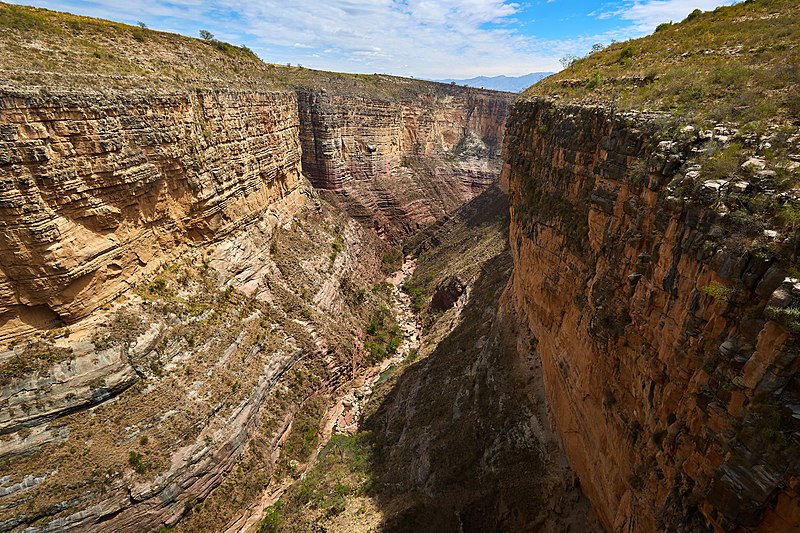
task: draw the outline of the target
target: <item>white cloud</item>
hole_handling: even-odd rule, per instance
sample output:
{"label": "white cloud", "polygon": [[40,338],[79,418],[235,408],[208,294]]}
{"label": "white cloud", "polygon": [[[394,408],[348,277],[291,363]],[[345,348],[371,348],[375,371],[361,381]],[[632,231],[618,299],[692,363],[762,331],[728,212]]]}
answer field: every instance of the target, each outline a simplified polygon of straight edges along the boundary
{"label": "white cloud", "polygon": [[518,4],[502,0],[343,0],[336,3],[322,3],[312,0],[296,0],[290,4],[277,0],[261,0],[239,4],[236,9],[241,9],[249,23],[247,32],[255,36],[259,45],[256,49],[266,50],[299,41],[318,50],[336,49],[346,51],[341,57],[330,57],[323,63],[310,57],[296,59],[306,66],[361,72],[389,72],[422,77],[471,76],[479,74],[526,73],[535,70],[553,70],[557,64],[555,57],[534,48],[532,41],[517,34],[511,29],[512,16],[520,9]]}
{"label": "white cloud", "polygon": [[672,21],[677,22],[682,20],[690,13],[696,9],[711,10],[721,5],[735,4],[735,0],[634,0],[614,9],[589,14],[599,19],[605,19],[615,17],[632,23],[631,32],[641,35],[653,31],[658,24]]}
{"label": "white cloud", "polygon": [[203,27],[221,39],[237,44],[246,44],[267,61],[278,63],[299,63],[312,68],[366,73],[382,72],[428,78],[456,78],[480,75],[515,75],[559,69],[558,58],[568,54],[582,55],[595,43],[640,36],[651,31],[660,22],[682,19],[695,8],[710,9],[731,0],[614,0],[589,15],[598,19],[615,19],[617,27],[602,34],[586,35],[573,28],[573,22],[564,22],[564,34],[574,36],[563,40],[545,40],[521,33],[519,19],[524,18],[532,25],[530,10],[537,9],[530,1],[490,0],[257,0],[64,0],[24,0],[43,7],[103,18],[132,22],[142,20],[155,29],[194,35]]}
{"label": "white cloud", "polygon": [[382,72],[428,78],[467,77],[478,75],[515,74],[558,69],[558,56],[551,44],[514,32],[515,15],[522,9],[520,4],[507,0],[292,0],[136,0],[24,0],[42,7],[103,18],[132,22],[142,20],[155,29],[194,35],[202,28],[211,31],[218,38],[238,44],[246,44],[267,61],[300,63],[307,67],[354,72]]}

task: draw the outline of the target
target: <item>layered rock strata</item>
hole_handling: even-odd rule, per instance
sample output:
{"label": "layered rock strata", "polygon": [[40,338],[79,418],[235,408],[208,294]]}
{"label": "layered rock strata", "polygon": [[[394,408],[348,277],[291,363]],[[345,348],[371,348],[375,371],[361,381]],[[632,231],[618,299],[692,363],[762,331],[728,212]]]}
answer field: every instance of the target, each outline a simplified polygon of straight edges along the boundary
{"label": "layered rock strata", "polygon": [[93,310],[129,288],[145,272],[162,263],[179,245],[217,239],[260,213],[297,186],[301,176],[296,99],[287,93],[196,92],[166,96],[82,96],[74,94],[41,97],[6,94],[0,96],[0,177],[0,336],[5,337],[26,330],[58,327],[89,315]]}
{"label": "layered rock strata", "polygon": [[[268,208],[258,220],[212,244],[183,251],[177,259],[108,307],[32,344],[33,335],[0,353],[0,465],[4,474],[0,486],[0,530],[83,531],[135,531],[173,525],[229,478],[247,454],[269,458],[292,421],[293,414],[308,395],[322,393],[343,383],[353,363],[346,356],[357,347],[360,316],[352,310],[342,286],[365,287],[380,263],[379,248],[365,228],[312,198],[312,193],[302,186]],[[273,462],[264,458],[259,471],[236,476],[244,486],[249,475],[269,476]],[[342,252],[331,258],[331,242],[339,242]],[[368,309],[375,305],[367,298],[360,305]],[[235,511],[235,504],[228,503],[225,512]]]}
{"label": "layered rock strata", "polygon": [[[302,145],[307,142],[304,93],[195,90],[179,93],[2,93],[0,99],[0,341],[0,461],[2,466],[0,530],[128,530],[174,524],[225,482],[245,457],[272,457],[298,406],[310,395],[332,390],[360,363],[362,326],[381,294],[366,290],[375,280],[384,246],[370,230],[318,198],[303,174]],[[314,127],[321,131],[353,125],[375,109],[403,110],[416,116],[402,131],[379,115],[369,126],[349,131],[346,141],[367,148],[379,142],[379,159],[363,167],[347,152],[332,154],[326,161],[358,171],[365,189],[342,187],[326,197],[382,229],[407,231],[455,207],[498,177],[497,150],[506,97],[499,98],[498,110],[468,119],[459,115],[495,105],[458,100],[433,119],[435,101],[398,103],[376,96],[349,110],[346,96],[336,98],[342,117],[323,115]],[[420,145],[412,165],[400,166],[403,152],[390,147],[406,135]],[[257,462],[262,477],[270,474],[272,462]],[[452,159],[443,172],[436,165],[445,157]],[[318,171],[307,157],[312,178]],[[456,127],[443,126],[455,115]],[[408,192],[420,188],[415,201]]]}
{"label": "layered rock strata", "polygon": [[787,307],[795,289],[774,260],[720,242],[722,216],[701,202],[685,202],[669,196],[669,185],[706,141],[697,137],[678,143],[661,143],[659,118],[640,114],[615,115],[610,109],[559,106],[542,99],[517,103],[508,122],[504,178],[511,192],[511,244],[515,268],[509,287],[519,313],[537,341],[551,417],[571,463],[605,528],[615,531],[698,530],[787,531],[799,528],[797,447],[800,441],[797,337],[764,315],[765,304]]}
{"label": "layered rock strata", "polygon": [[313,184],[319,188],[334,190],[347,200],[344,205],[355,216],[371,220],[378,229],[388,234],[406,234],[432,222],[488,188],[500,173],[500,149],[511,95],[477,90],[431,85],[427,93],[387,98],[342,94],[324,90],[298,90],[300,135],[303,151],[303,167]]}

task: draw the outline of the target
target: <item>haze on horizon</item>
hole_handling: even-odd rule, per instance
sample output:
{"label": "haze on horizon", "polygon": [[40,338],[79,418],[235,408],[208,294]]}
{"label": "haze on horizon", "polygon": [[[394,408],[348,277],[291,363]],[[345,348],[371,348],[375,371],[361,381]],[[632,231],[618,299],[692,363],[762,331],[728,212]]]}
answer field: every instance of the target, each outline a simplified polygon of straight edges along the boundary
{"label": "haze on horizon", "polygon": [[594,43],[608,44],[613,40],[621,41],[650,33],[659,23],[682,20],[694,9],[711,10],[721,5],[733,4],[734,0],[517,0],[340,0],[334,1],[298,0],[288,3],[278,0],[137,0],[29,0],[18,3],[133,24],[140,22],[152,29],[197,37],[200,29],[211,31],[218,39],[239,45],[247,45],[266,62],[299,64],[309,68],[360,73],[383,73],[432,79],[503,75],[514,76],[560,69],[559,59],[567,55],[585,55]]}

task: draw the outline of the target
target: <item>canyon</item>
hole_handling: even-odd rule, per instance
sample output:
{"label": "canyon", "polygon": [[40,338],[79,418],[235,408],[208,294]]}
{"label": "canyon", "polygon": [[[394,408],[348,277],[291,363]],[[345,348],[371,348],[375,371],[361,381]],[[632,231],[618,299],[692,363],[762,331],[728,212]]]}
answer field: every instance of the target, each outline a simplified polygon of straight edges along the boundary
{"label": "canyon", "polygon": [[[322,530],[337,531],[800,531],[800,394],[797,379],[800,294],[796,218],[800,125],[788,85],[795,68],[768,87],[775,107],[765,110],[727,91],[683,101],[664,75],[641,74],[664,52],[670,61],[724,60],[765,62],[763,54],[795,54],[792,34],[773,48],[731,51],[743,20],[767,25],[774,10],[795,28],[798,14],[791,2],[755,1],[692,17],[631,44],[615,43],[536,85],[521,96],[382,75],[347,75],[265,64],[243,48],[38,9],[0,4],[2,72],[0,92],[0,531],[266,531]],[[716,37],[704,53],[679,55],[675,43],[688,47],[694,34]],[[726,76],[725,83],[753,84],[751,78]]]}

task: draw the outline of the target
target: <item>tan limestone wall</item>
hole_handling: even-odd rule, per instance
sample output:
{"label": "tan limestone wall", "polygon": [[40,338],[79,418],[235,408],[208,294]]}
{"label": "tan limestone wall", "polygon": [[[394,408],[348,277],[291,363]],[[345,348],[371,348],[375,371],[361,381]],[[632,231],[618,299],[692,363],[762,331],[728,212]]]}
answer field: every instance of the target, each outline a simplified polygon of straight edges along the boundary
{"label": "tan limestone wall", "polygon": [[[668,198],[666,184],[684,171],[683,162],[700,140],[690,141],[676,155],[659,152],[657,117],[613,116],[604,110],[575,107],[562,108],[540,100],[517,104],[509,121],[503,181],[510,186],[512,223],[509,236],[516,267],[510,285],[519,312],[537,340],[551,417],[572,465],[606,529],[618,531],[694,530],[708,526],[720,531],[797,528],[797,420],[793,415],[799,392],[797,381],[798,339],[764,316],[764,304],[792,288],[780,288],[785,273],[771,260],[731,249],[712,237],[721,230],[718,214],[698,203],[680,203]],[[730,302],[714,298],[702,290],[715,282],[738,288]],[[646,161],[646,172],[636,172],[636,161]]]}
{"label": "tan limestone wall", "polygon": [[242,224],[297,186],[300,175],[300,150],[295,95],[285,93],[197,92],[164,96],[84,96],[75,94],[54,96],[0,95],[0,304],[0,335],[5,336],[33,327],[51,327],[77,320],[117,295],[181,244],[210,241]]}

